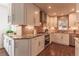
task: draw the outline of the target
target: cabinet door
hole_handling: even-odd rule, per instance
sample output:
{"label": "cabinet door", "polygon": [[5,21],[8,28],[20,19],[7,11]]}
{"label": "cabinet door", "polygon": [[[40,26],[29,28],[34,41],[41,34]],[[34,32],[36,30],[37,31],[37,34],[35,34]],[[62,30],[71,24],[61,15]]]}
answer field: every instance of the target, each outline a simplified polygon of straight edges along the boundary
{"label": "cabinet door", "polygon": [[[50,34],[50,43],[55,42],[55,38],[56,37],[55,34]],[[54,37],[55,36],[55,37]]]}
{"label": "cabinet door", "polygon": [[62,36],[60,33],[55,34],[57,35],[56,38],[57,36],[56,41],[57,43],[61,44]]}
{"label": "cabinet door", "polygon": [[9,42],[8,37],[4,35],[4,47],[6,50],[8,54],[9,49],[8,51],[8,48]]}
{"label": "cabinet door", "polygon": [[28,10],[26,11],[27,13],[26,17],[27,15],[27,25],[31,25],[34,26],[34,8],[33,4],[25,4],[25,8]]}
{"label": "cabinet door", "polygon": [[53,17],[53,27],[57,27],[57,17]]}
{"label": "cabinet door", "polygon": [[24,4],[22,3],[18,4],[20,3],[13,3],[12,6],[12,24],[19,25],[17,24],[22,25],[24,24],[24,15],[25,17],[24,12]]}
{"label": "cabinet door", "polygon": [[38,45],[39,51],[38,49],[39,53],[44,49],[45,40],[44,42],[44,36],[39,36],[38,39],[39,40]]}
{"label": "cabinet door", "polygon": [[9,38],[9,42],[8,49],[8,53],[10,56],[14,56],[14,40],[11,38]]}
{"label": "cabinet door", "polygon": [[34,6],[34,17],[35,19],[34,20],[35,26],[39,26],[40,24],[40,9],[38,7]]}
{"label": "cabinet door", "polygon": [[57,17],[50,17],[50,27],[57,27]]}
{"label": "cabinet door", "polygon": [[61,44],[68,45],[69,45],[69,34],[62,34],[63,37],[61,42],[63,43]]}
{"label": "cabinet door", "polygon": [[29,56],[30,54],[30,50],[31,52],[30,48],[30,44],[29,40],[31,39],[22,39],[20,40],[18,39],[14,41],[14,55],[17,56]]}
{"label": "cabinet door", "polygon": [[11,24],[12,22],[12,4],[10,2],[8,5],[8,23]]}
{"label": "cabinet door", "polygon": [[75,40],[75,55],[78,56],[79,56],[79,41]]}
{"label": "cabinet door", "polygon": [[14,53],[14,40],[11,38],[5,35],[4,36],[4,47],[9,55],[12,56]]}
{"label": "cabinet door", "polygon": [[8,11],[8,22],[15,25],[25,25],[25,20],[24,15],[25,17],[24,10],[24,4],[22,3],[18,4],[20,3],[11,3],[13,4],[9,4],[8,9],[9,13]]}
{"label": "cabinet door", "polygon": [[76,15],[76,21],[79,22],[79,12],[77,12]]}
{"label": "cabinet door", "polygon": [[38,47],[38,42],[39,44],[38,38],[35,38],[31,40],[31,55],[34,56],[38,55],[39,52]]}
{"label": "cabinet door", "polygon": [[6,48],[6,44],[7,42],[5,36],[4,37],[4,45],[3,43],[5,50]]}
{"label": "cabinet door", "polygon": [[76,26],[76,13],[71,13],[69,16],[69,26],[72,27]]}
{"label": "cabinet door", "polygon": [[59,41],[58,41],[60,37],[59,34],[55,33],[53,34],[51,34],[50,37],[51,42],[59,43]]}

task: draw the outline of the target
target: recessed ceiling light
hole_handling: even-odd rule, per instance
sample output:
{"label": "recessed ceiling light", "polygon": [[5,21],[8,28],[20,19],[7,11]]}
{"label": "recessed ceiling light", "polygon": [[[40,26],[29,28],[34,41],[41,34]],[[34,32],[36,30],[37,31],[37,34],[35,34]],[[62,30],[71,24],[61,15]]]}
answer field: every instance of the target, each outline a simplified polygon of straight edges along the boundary
{"label": "recessed ceiling light", "polygon": [[47,7],[50,9],[53,7],[49,6]]}
{"label": "recessed ceiling light", "polygon": [[74,8],[70,11],[74,11],[75,9]]}

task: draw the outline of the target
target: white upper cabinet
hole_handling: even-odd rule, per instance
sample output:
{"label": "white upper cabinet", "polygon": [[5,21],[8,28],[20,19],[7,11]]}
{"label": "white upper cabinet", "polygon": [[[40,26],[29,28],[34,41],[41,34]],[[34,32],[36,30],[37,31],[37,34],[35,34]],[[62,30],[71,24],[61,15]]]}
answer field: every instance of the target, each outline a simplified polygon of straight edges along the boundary
{"label": "white upper cabinet", "polygon": [[25,14],[24,8],[24,4],[20,3],[21,4],[17,3],[19,4],[15,3],[12,3],[14,4],[10,4],[9,9],[10,13],[9,11],[9,16],[8,17],[9,21],[11,24],[18,25],[18,24],[21,25],[25,25],[26,24],[25,21],[26,23],[25,19],[26,21],[25,16],[24,12]]}
{"label": "white upper cabinet", "polygon": [[35,24],[33,25],[38,26],[40,25],[40,9],[36,6],[34,6],[34,18]]}
{"label": "white upper cabinet", "polygon": [[26,11],[27,15],[27,23],[28,25],[39,26],[40,22],[40,9],[36,6],[33,4],[24,4],[26,5],[27,13]]}
{"label": "white upper cabinet", "polygon": [[56,16],[54,17],[49,17],[48,15],[47,20],[47,25],[51,27],[57,27],[57,17]]}
{"label": "white upper cabinet", "polygon": [[76,4],[76,19],[78,23],[79,21],[79,4]]}
{"label": "white upper cabinet", "polygon": [[57,17],[55,16],[56,17],[52,17],[51,20],[52,23],[51,23],[53,27],[57,27]]}
{"label": "white upper cabinet", "polygon": [[69,14],[69,27],[73,27],[77,25],[76,21],[77,23],[76,17],[76,13],[73,13]]}
{"label": "white upper cabinet", "polygon": [[[10,23],[14,25],[27,25],[38,26],[38,23],[40,19],[40,14],[39,10],[40,12],[39,8],[34,5],[30,3],[26,4],[22,3],[12,3],[11,5],[10,3],[8,10],[9,8],[9,14],[8,18]],[[35,11],[36,11],[36,12],[35,13]],[[36,15],[35,16],[35,14],[36,14]]]}
{"label": "white upper cabinet", "polygon": [[26,15],[27,13],[26,17],[27,21],[26,19],[27,25],[33,25],[34,27],[34,14],[33,16],[34,11],[33,4],[25,4]]}

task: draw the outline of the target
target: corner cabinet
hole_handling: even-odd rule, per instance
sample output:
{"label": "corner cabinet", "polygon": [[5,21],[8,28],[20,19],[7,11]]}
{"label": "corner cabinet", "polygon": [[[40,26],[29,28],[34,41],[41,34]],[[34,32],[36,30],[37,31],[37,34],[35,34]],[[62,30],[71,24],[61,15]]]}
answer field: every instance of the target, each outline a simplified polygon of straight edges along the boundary
{"label": "corner cabinet", "polygon": [[[39,12],[40,14],[40,9],[33,4],[31,3],[26,4],[28,3],[11,3],[13,4],[9,4],[8,9],[9,12],[8,13],[9,17],[8,15],[8,21],[10,24],[17,25],[33,25],[31,26],[36,25],[38,26],[40,18]],[[36,16],[35,14],[36,11]]]}
{"label": "corner cabinet", "polygon": [[30,39],[24,38],[26,39],[16,38],[17,39],[7,36],[8,35],[4,35],[4,47],[9,56],[35,56],[39,54],[44,48],[44,44],[45,40],[44,42],[44,36],[40,36],[33,38],[28,38]]}

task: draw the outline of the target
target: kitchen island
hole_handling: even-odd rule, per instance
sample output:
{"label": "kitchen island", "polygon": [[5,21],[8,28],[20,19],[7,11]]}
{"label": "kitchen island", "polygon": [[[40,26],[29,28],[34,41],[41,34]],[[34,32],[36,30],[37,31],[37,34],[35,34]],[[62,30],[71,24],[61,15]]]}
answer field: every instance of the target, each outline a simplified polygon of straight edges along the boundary
{"label": "kitchen island", "polygon": [[4,47],[9,56],[35,56],[39,54],[44,48],[45,41],[44,40],[44,34],[39,34],[30,36],[26,36],[26,35],[21,36],[13,35],[15,36],[10,36],[6,34],[3,35],[4,39]]}

